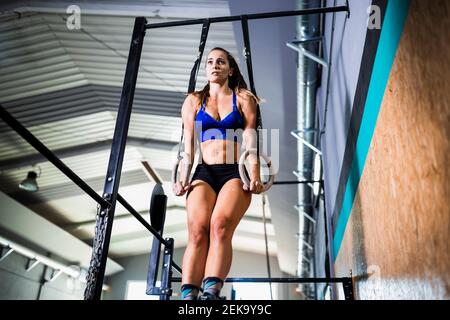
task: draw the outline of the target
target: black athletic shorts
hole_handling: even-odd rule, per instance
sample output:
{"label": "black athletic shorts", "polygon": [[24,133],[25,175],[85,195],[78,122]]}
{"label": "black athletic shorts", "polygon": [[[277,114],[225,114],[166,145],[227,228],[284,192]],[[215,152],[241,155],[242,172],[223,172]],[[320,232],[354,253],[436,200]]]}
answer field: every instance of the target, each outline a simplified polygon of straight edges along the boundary
{"label": "black athletic shorts", "polygon": [[[212,164],[210,165],[202,163],[203,164],[198,164],[191,180],[192,182],[196,180],[201,180],[209,184],[216,193],[217,195],[225,183],[231,179],[236,178],[240,179],[238,164]],[[192,189],[190,189],[187,194],[186,198],[187,197]]]}

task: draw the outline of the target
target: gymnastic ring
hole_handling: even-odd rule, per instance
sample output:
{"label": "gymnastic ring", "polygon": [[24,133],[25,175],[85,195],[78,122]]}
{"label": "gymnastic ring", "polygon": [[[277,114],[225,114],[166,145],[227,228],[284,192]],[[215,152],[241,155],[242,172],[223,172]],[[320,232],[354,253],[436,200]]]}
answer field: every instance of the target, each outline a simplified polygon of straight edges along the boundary
{"label": "gymnastic ring", "polygon": [[182,157],[177,157],[177,158],[173,166],[172,171],[171,179],[172,185],[175,185],[177,181],[178,169],[180,163],[182,159]]}
{"label": "gymnastic ring", "polygon": [[[178,170],[180,163],[183,159],[184,158],[184,154],[182,155],[178,155],[176,160],[173,166],[172,173],[171,177],[172,187],[177,183],[178,179]],[[189,172],[187,175],[187,180],[189,180],[190,174],[192,172]],[[185,185],[190,181],[186,181]],[[191,166],[191,170],[189,170],[189,171],[193,170]]]}
{"label": "gymnastic ring", "polygon": [[[249,149],[244,152],[241,156],[239,162],[239,172],[241,179],[243,182],[248,188],[250,191],[250,181],[246,173],[245,168],[245,161],[248,156],[250,153],[257,154],[257,150],[255,149]],[[270,158],[265,154],[260,152],[259,155],[266,162],[269,169],[269,180],[265,183],[263,183],[263,188],[264,186],[263,192],[266,192],[271,187],[274,182],[275,176],[274,168],[272,165]]]}

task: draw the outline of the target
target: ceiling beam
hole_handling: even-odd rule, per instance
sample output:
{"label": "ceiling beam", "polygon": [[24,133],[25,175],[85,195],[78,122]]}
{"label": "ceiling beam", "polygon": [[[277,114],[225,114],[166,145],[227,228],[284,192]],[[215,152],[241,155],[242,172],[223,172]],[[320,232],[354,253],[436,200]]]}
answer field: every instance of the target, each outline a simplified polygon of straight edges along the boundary
{"label": "ceiling beam", "polygon": [[[163,5],[149,1],[148,3],[130,1],[125,4],[118,4],[117,2],[99,1],[83,2],[80,6],[81,14],[98,15],[127,16],[133,17],[140,16],[145,16],[149,18],[200,18],[209,16],[224,15],[229,15],[230,12],[226,1],[215,1],[211,4],[206,5],[202,7],[197,4],[191,4],[178,1],[171,5],[170,2]],[[67,15],[66,11],[68,7],[74,3],[70,1],[59,1],[55,2],[49,1],[16,1],[11,4],[7,4],[1,5],[2,11],[13,11],[22,13],[27,12],[31,12],[54,13]]]}
{"label": "ceiling beam", "polygon": [[[52,151],[56,156],[61,159],[73,156],[78,156],[84,154],[92,153],[105,150],[110,149],[112,144],[112,139],[92,143],[64,148],[59,149]],[[0,172],[36,165],[38,163],[46,162],[48,160],[39,153],[0,161]],[[160,149],[170,151],[178,144],[176,142],[156,140],[147,138],[127,137],[127,145],[141,148]]]}

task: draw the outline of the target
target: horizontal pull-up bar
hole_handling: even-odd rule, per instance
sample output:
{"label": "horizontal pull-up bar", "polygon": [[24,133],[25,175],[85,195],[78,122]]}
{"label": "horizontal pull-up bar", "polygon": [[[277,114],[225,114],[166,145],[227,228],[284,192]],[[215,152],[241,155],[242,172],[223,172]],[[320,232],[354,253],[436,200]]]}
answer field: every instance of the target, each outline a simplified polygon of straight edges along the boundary
{"label": "horizontal pull-up bar", "polygon": [[[237,21],[241,21],[244,15],[248,20],[272,18],[304,15],[315,14],[328,13],[335,12],[341,12],[345,11],[349,13],[349,9],[348,5],[344,6],[340,6],[319,8],[314,8],[301,10],[285,11],[264,13],[243,15],[217,17],[209,18],[209,23],[215,23]],[[156,23],[146,24],[145,29],[151,29],[167,27],[183,26],[188,25],[203,24],[205,19],[194,19],[192,20],[176,21],[160,23]]]}
{"label": "horizontal pull-up bar", "polygon": [[323,183],[323,180],[305,180],[303,181],[276,181],[272,184],[277,185],[295,184],[299,184],[316,183]]}
{"label": "horizontal pull-up bar", "polygon": [[68,167],[50,150],[42,143],[29,131],[18,121],[8,112],[0,104],[0,116],[5,122],[7,124],[40,153],[49,161],[85,192],[95,201],[102,206],[109,207],[110,203],[104,199],[99,195],[86,183]]}
{"label": "horizontal pull-up bar", "polygon": [[[231,283],[244,282],[263,283],[261,282],[284,283],[344,283],[351,280],[351,278],[344,278],[346,277],[340,278],[264,278],[260,277],[254,278],[243,278],[238,277],[234,278],[226,278],[225,282]],[[181,282],[181,278],[177,277],[172,278],[172,282]]]}

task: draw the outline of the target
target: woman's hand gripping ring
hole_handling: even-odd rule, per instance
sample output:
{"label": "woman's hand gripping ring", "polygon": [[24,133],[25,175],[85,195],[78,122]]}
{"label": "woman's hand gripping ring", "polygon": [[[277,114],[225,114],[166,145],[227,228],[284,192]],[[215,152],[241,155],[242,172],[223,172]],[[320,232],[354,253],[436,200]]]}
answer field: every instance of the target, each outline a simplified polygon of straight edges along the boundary
{"label": "woman's hand gripping ring", "polygon": [[[245,168],[245,162],[248,156],[251,154],[257,155],[257,149],[249,149],[244,152],[241,156],[239,162],[239,171],[241,179],[243,182],[246,189],[247,190],[255,189],[255,184],[257,188],[259,182],[256,180],[251,182],[247,174]],[[275,177],[275,171],[273,166],[272,166],[270,158],[266,154],[259,152],[259,156],[264,159],[269,169],[269,180],[263,184],[262,192],[266,192],[272,185],[274,181]],[[252,187],[253,184],[253,189]]]}
{"label": "woman's hand gripping ring", "polygon": [[[177,196],[181,196],[185,194],[190,187],[190,183],[189,179],[191,170],[192,168],[192,164],[186,163],[183,164],[184,160],[185,160],[186,154],[183,154],[183,156],[179,155],[176,160],[172,170],[172,174],[171,178],[172,186],[173,193]],[[180,163],[183,166],[186,173],[183,181],[181,181],[181,177],[179,178],[178,179]]]}

